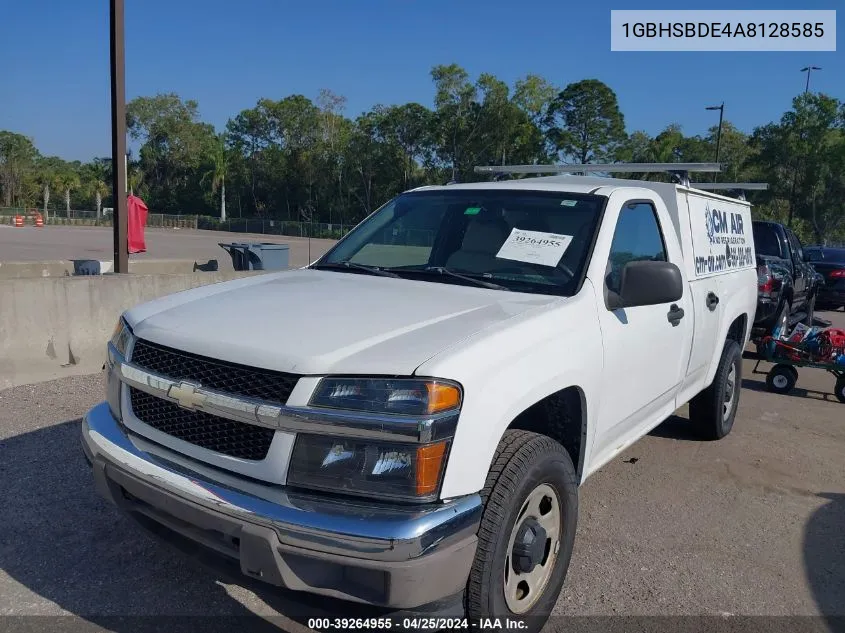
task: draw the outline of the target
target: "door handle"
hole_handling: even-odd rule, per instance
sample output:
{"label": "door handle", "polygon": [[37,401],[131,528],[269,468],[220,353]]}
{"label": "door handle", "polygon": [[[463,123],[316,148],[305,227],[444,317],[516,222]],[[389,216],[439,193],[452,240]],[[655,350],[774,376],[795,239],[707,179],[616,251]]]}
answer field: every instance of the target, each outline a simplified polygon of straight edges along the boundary
{"label": "door handle", "polygon": [[678,325],[685,314],[684,310],[676,304],[672,304],[669,311],[667,315],[668,320],[672,325],[674,327]]}
{"label": "door handle", "polygon": [[719,302],[719,298],[712,291],[707,294],[706,303],[708,309],[712,311],[715,310]]}

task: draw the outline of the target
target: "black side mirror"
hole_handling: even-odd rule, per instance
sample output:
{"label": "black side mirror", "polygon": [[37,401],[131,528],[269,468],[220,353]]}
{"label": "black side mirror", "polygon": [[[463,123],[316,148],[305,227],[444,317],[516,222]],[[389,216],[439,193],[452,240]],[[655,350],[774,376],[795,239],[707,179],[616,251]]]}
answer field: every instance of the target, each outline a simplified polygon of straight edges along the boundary
{"label": "black side mirror", "polygon": [[683,279],[679,268],[674,264],[662,261],[635,261],[626,263],[621,271],[620,290],[618,294],[613,292],[608,293],[608,308],[612,310],[622,308],[669,303],[679,301],[683,295]]}

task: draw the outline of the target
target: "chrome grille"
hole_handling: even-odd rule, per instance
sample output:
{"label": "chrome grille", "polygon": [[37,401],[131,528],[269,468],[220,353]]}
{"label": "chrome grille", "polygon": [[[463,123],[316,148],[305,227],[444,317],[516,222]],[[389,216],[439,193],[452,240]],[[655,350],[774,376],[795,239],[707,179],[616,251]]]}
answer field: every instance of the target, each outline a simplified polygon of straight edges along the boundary
{"label": "chrome grille", "polygon": [[223,418],[198,411],[186,410],[171,402],[130,387],[130,399],[134,415],[144,423],[166,434],[206,449],[233,457],[250,460],[262,460],[267,456],[275,430]]}
{"label": "chrome grille", "polygon": [[[284,404],[295,386],[299,376],[290,374],[246,366],[209,358],[139,339],[135,343],[130,362],[144,369],[175,381],[186,380],[229,395],[246,397]],[[185,409],[172,402],[130,387],[130,399],[133,413],[142,422],[166,434],[206,449],[230,456],[250,460],[263,460],[268,453],[275,430],[240,422],[198,411]]]}
{"label": "chrome grille", "polygon": [[186,380],[198,383],[204,387],[235,395],[250,397],[284,404],[298,381],[298,375],[250,367],[209,358],[177,350],[139,339],[135,344],[132,354],[131,362],[147,370],[175,380]]}

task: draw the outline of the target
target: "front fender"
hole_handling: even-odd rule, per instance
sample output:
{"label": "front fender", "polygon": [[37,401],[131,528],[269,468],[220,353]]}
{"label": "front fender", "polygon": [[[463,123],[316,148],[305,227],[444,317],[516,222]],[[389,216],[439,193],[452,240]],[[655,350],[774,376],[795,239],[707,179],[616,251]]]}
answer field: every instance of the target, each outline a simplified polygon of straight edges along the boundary
{"label": "front fender", "polygon": [[[524,317],[478,334],[428,361],[417,370],[418,374],[448,378],[459,381],[464,387],[464,400],[460,418],[452,444],[440,497],[445,499],[479,492],[483,487],[498,444],[510,424],[518,415],[543,398],[565,388],[574,386],[580,389],[585,404],[584,419],[593,420],[598,401],[597,394],[603,366],[603,348],[592,287],[587,282],[578,296],[556,302]],[[587,424],[585,437],[584,460],[588,460],[595,427]]]}

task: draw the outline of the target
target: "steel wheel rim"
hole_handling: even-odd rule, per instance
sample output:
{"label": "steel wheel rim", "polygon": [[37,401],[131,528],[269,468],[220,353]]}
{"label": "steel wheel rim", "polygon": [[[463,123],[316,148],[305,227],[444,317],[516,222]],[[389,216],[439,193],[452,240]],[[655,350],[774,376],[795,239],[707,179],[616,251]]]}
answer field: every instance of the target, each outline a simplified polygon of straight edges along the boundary
{"label": "steel wheel rim", "polygon": [[737,376],[736,365],[732,364],[726,379],[725,392],[723,404],[723,420],[727,420],[731,415],[736,394],[737,387],[736,380]]}
{"label": "steel wheel rim", "polygon": [[779,389],[784,389],[788,386],[788,381],[787,377],[781,374],[777,374],[773,379],[773,385]]}
{"label": "steel wheel rim", "polygon": [[[508,544],[504,570],[504,591],[506,604],[512,613],[523,614],[536,604],[550,580],[556,561],[560,545],[560,537],[562,525],[562,508],[556,491],[549,484],[541,484],[530,493],[523,504],[510,534]],[[534,518],[546,531],[547,537],[546,554],[542,564],[538,564],[529,573],[520,573],[515,570],[512,559],[515,540],[523,521],[528,518]]]}

